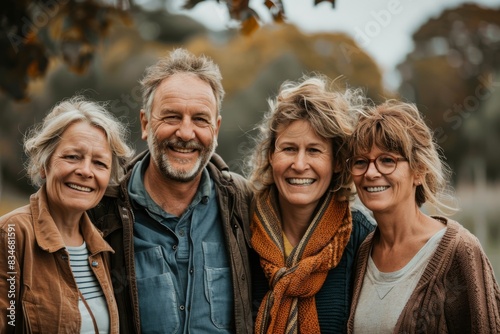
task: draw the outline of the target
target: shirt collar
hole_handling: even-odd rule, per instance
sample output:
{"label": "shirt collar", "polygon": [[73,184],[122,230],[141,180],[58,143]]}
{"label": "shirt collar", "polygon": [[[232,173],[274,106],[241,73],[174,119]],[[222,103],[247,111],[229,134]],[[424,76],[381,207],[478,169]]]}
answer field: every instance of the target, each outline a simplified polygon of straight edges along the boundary
{"label": "shirt collar", "polygon": [[[133,168],[128,187],[128,191],[133,204],[141,206],[147,209],[149,212],[162,217],[170,217],[173,216],[167,213],[158,205],[154,202],[146,190],[144,184],[144,173],[150,162],[150,153],[148,152]],[[206,167],[202,171],[202,175],[198,189],[192,201],[189,206],[189,209],[197,205],[201,202],[204,204],[208,203],[212,194],[212,181]]]}

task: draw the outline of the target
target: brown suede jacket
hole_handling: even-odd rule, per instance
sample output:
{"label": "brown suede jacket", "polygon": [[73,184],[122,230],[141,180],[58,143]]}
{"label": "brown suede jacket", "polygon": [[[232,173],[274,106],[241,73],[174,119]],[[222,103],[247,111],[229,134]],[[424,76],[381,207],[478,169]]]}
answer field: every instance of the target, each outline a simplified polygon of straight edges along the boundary
{"label": "brown suede jacket", "polygon": [[[70,265],[69,255],[62,238],[49,212],[44,185],[39,191],[31,196],[29,204],[0,217],[0,332],[4,334],[13,333],[79,333],[81,328],[81,319],[79,307],[79,292]],[[89,251],[89,261],[94,264],[91,267],[104,293],[110,316],[110,334],[119,334],[118,310],[113,295],[111,279],[109,272],[109,256],[112,251],[111,247],[104,241],[100,233],[85,214],[80,223],[81,230]]]}

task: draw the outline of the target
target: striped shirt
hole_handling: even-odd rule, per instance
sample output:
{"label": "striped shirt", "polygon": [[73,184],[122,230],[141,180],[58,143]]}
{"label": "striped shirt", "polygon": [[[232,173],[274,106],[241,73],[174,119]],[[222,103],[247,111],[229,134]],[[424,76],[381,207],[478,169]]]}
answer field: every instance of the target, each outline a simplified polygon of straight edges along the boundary
{"label": "striped shirt", "polygon": [[66,246],[70,256],[70,265],[76,282],[78,287],[85,299],[88,301],[95,298],[103,296],[103,292],[94,274],[90,268],[88,258],[89,256],[85,241],[81,246],[75,247]]}
{"label": "striped shirt", "polygon": [[100,333],[109,333],[110,325],[109,315],[105,298],[101,287],[89,265],[89,255],[85,241],[81,246],[75,247],[66,246],[70,257],[70,265],[78,288],[92,311],[91,315],[81,299],[79,301],[79,308],[82,318],[82,324],[80,334],[94,334],[95,332],[92,318],[94,318],[97,324]]}

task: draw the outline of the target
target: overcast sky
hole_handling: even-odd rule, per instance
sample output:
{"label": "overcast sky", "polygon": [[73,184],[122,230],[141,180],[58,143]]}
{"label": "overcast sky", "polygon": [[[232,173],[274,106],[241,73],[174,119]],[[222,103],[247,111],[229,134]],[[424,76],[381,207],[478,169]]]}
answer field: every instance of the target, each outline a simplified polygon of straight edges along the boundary
{"label": "overcast sky", "polygon": [[[288,22],[295,24],[305,32],[344,32],[349,35],[375,59],[384,73],[384,80],[388,89],[396,89],[399,82],[394,67],[405,58],[406,54],[412,50],[413,46],[411,36],[419,26],[431,18],[439,16],[443,10],[456,7],[466,3],[473,3],[492,8],[500,8],[500,0],[478,0],[472,1],[456,0],[337,0],[333,9],[330,3],[323,2],[314,7],[314,0],[283,0]],[[226,29],[231,23],[225,5],[214,0],[200,2],[193,10],[181,12],[198,20],[211,29],[216,30]],[[263,4],[264,0],[250,0],[250,6],[257,11],[266,23],[270,21],[269,13]],[[176,8],[180,7],[182,0],[176,0]]]}

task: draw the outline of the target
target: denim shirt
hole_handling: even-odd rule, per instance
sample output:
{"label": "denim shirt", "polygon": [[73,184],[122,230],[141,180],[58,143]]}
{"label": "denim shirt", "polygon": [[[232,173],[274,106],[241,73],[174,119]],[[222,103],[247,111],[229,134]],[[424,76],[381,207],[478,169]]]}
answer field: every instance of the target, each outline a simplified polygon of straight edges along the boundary
{"label": "denim shirt", "polygon": [[154,202],[144,188],[143,175],[149,161],[149,154],[134,167],[128,189],[132,203],[135,218],[134,233],[135,264],[139,301],[139,310],[141,322],[141,330],[145,333],[229,333],[233,327],[233,302],[231,273],[225,245],[221,221],[219,216],[214,183],[210,178],[207,170],[203,171],[199,187],[194,199],[180,218],[166,212]]}

